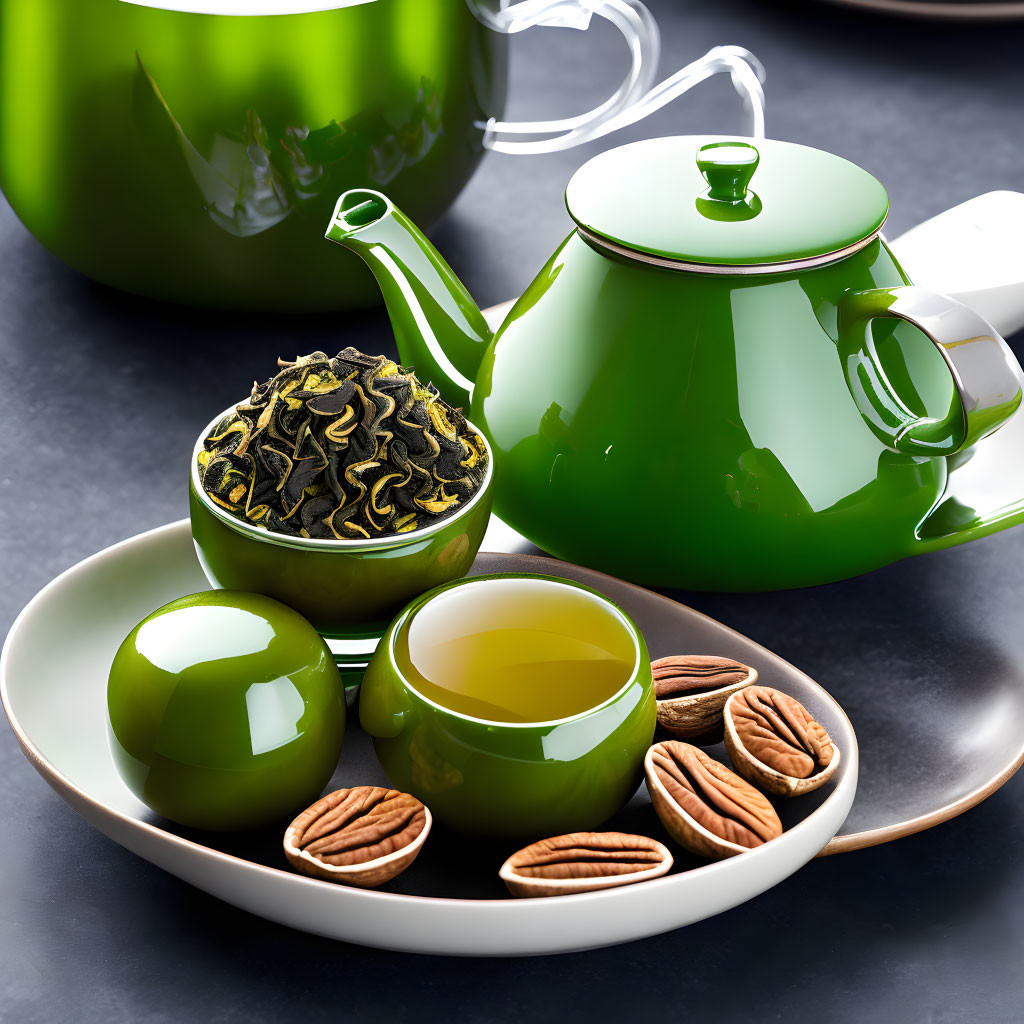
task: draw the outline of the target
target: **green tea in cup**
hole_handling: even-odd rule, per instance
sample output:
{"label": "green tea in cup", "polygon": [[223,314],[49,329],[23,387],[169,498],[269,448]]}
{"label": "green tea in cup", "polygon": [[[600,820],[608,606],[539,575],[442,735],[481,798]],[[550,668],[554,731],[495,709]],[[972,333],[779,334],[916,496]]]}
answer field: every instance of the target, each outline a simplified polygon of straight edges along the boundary
{"label": "green tea in cup", "polygon": [[656,707],[650,661],[642,633],[629,617],[600,593],[568,579],[518,572],[460,579],[426,592],[409,604],[389,625],[364,675],[359,700],[360,725],[372,738],[381,766],[394,788],[421,798],[439,823],[466,834],[508,838],[539,837],[593,829],[616,813],[634,793],[642,776],[642,763],[655,731]]}
{"label": "green tea in cup", "polygon": [[633,636],[614,607],[587,591],[549,579],[508,579],[471,581],[443,593],[418,610],[395,639],[396,664],[410,684],[431,702],[460,715],[504,723],[536,723],[554,721],[577,716],[610,700],[631,679],[638,657]]}

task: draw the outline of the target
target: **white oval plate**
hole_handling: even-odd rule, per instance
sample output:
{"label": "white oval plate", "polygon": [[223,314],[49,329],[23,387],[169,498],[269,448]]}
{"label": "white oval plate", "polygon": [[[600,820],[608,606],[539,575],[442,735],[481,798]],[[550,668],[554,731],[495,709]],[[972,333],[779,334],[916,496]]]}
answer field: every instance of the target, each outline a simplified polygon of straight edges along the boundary
{"label": "white oval plate", "polygon": [[[117,774],[107,748],[105,694],[108,669],[116,648],[138,620],[169,600],[209,588],[194,557],[189,525],[186,520],[127,540],[83,561],[46,586],[16,619],[0,657],[0,691],[8,717],[28,759],[59,795],[88,821],[123,846],[186,881],[234,905],[274,921],[319,935],[396,950],[453,955],[525,955],[580,950],[641,938],[690,924],[740,904],[786,878],[818,853],[838,831],[853,804],[858,774],[858,745],[845,713],[820,686],[777,656],[713,620],[658,595],[574,566],[523,555],[481,555],[475,571],[547,571],[611,590],[648,636],[672,627],[681,650],[728,654],[756,667],[763,678],[801,700],[827,728],[843,753],[835,780],[818,791],[778,807],[788,828],[780,838],[729,860],[691,867],[654,880],[588,894],[525,900],[507,898],[487,867],[467,890],[497,898],[458,898],[467,865],[452,862],[450,851],[467,851],[435,831],[415,866],[393,884],[401,891],[364,891],[307,878],[287,870],[277,837],[223,837],[177,829],[152,814],[126,789]],[[334,787],[371,782],[370,746],[352,723]],[[661,834],[643,788],[621,817],[628,830]],[[679,854],[677,869],[696,863]]]}

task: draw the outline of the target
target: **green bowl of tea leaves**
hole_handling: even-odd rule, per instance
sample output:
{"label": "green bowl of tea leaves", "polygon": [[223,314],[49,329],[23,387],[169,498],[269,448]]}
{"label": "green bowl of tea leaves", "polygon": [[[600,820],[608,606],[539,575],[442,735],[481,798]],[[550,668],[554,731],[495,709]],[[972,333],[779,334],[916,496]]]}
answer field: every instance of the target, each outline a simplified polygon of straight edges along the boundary
{"label": "green bowl of tea leaves", "polygon": [[466,574],[476,556],[490,517],[493,467],[489,448],[477,429],[412,374],[384,356],[370,356],[349,347],[331,358],[320,351],[281,365],[277,375],[254,387],[248,400],[215,417],[199,437],[191,459],[190,514],[196,550],[207,578],[217,588],[254,592],[277,599],[300,612],[327,638],[350,640],[379,637],[397,611],[418,594]]}

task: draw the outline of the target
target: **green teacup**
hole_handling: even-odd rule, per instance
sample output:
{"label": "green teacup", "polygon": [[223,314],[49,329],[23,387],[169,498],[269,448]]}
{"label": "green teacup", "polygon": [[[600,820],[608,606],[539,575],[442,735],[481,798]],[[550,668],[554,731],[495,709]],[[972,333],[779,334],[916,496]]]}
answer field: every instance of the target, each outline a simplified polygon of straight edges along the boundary
{"label": "green teacup", "polygon": [[[380,763],[394,787],[423,799],[437,819],[462,832],[496,837],[537,838],[595,828],[623,807],[640,782],[643,756],[654,736],[656,708],[649,657],[642,634],[628,616],[598,592],[573,581],[540,575],[496,574],[451,582],[415,599],[396,618],[381,641],[363,679],[359,708],[361,726],[372,736]],[[622,683],[614,691],[578,713],[552,720],[526,721],[479,717],[451,707],[463,698],[430,683],[432,696],[426,696],[424,682],[414,685],[408,665],[425,665],[431,658],[418,655],[431,640],[416,638],[417,618],[440,624],[452,613],[456,623],[473,603],[498,605],[495,627],[504,628],[498,598],[506,591],[517,598],[511,626],[532,637],[534,631],[559,632],[559,616],[550,615],[552,597],[563,603],[568,621],[585,605],[601,619],[600,632],[577,637],[592,644],[596,634],[608,652],[629,650],[631,661],[622,660]],[[454,670],[461,655],[468,658],[480,633],[449,639],[445,646]],[[530,603],[519,600],[524,582],[537,589],[534,622],[530,623]],[[523,678],[528,681],[533,653],[525,640],[522,649]],[[450,600],[455,596],[464,599],[461,607]],[[504,694],[491,695],[499,703]]]}
{"label": "green teacup", "polygon": [[487,474],[479,490],[462,508],[433,526],[379,539],[335,540],[304,538],[280,534],[243,522],[216,506],[201,487],[197,459],[204,440],[230,409],[214,418],[200,435],[192,455],[189,490],[191,525],[198,558],[208,579],[215,588],[253,592],[276,599],[301,613],[328,641],[338,660],[365,663],[392,617],[415,595],[465,575],[475,558],[489,522],[494,461],[489,458]]}

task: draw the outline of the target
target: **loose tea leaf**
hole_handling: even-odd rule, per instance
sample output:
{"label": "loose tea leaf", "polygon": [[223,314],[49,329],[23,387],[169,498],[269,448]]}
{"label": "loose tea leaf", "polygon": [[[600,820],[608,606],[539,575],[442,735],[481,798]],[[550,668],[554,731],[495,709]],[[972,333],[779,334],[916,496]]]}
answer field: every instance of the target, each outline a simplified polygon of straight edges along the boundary
{"label": "loose tea leaf", "polygon": [[279,360],[282,370],[264,384],[255,384],[249,400],[223,419],[206,439],[198,460],[203,489],[216,504],[239,518],[272,531],[312,538],[343,539],[373,538],[420,529],[446,517],[470,500],[485,478],[488,455],[484,440],[469,427],[463,416],[440,399],[435,388],[421,384],[415,376],[384,356],[369,356],[349,347],[332,358],[318,351],[290,363]]}

